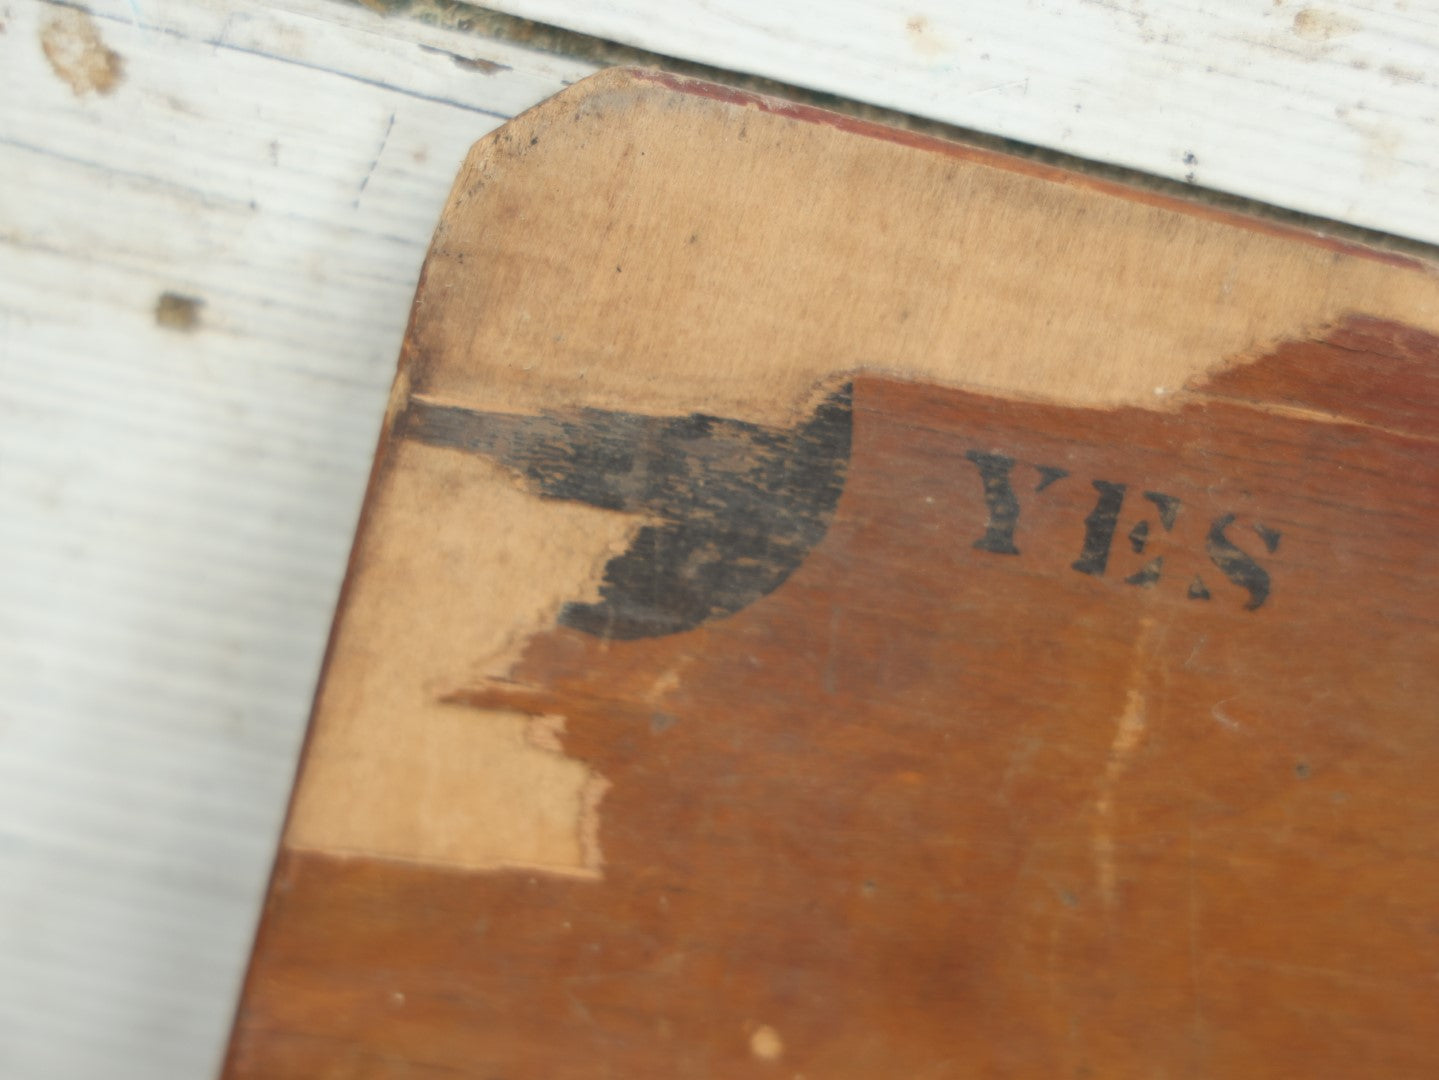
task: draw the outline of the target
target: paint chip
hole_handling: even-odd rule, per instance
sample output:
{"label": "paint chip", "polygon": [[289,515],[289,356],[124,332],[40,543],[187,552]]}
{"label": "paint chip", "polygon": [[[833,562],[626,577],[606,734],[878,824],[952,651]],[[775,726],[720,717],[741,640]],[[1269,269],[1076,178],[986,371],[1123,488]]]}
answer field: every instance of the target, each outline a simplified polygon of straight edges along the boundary
{"label": "paint chip", "polygon": [[767,1024],[758,1028],[751,1036],[750,1043],[751,1052],[759,1060],[771,1062],[776,1061],[782,1056],[784,1049],[783,1042],[777,1031]]}
{"label": "paint chip", "polygon": [[490,75],[510,70],[510,66],[478,57],[468,57],[456,55],[452,58],[452,62],[458,67],[464,70]]}

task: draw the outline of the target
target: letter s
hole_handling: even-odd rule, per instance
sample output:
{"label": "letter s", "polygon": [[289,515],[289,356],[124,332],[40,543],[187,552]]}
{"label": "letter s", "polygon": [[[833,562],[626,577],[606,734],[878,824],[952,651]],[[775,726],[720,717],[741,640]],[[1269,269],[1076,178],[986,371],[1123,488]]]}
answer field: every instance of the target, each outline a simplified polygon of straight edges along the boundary
{"label": "letter s", "polygon": [[1206,541],[1206,550],[1211,560],[1232,583],[1249,591],[1249,598],[1244,610],[1255,610],[1263,604],[1269,595],[1271,585],[1269,574],[1251,557],[1227,539],[1225,532],[1236,518],[1231,512],[1213,520]]}

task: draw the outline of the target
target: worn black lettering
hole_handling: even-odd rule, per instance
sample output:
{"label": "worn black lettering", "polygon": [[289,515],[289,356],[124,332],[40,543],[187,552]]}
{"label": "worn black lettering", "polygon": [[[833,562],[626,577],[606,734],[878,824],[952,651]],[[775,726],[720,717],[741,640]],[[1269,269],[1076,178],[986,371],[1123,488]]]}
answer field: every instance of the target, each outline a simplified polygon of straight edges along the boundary
{"label": "worn black lettering", "polygon": [[1235,514],[1225,514],[1212,521],[1206,541],[1206,548],[1210,558],[1230,582],[1247,590],[1250,598],[1245,605],[1245,610],[1255,610],[1264,603],[1270,592],[1270,578],[1267,572],[1251,557],[1231,542],[1225,532],[1235,519]]}
{"label": "worn black lettering", "polygon": [[973,543],[973,548],[999,554],[1018,555],[1019,551],[1015,544],[1014,535],[1020,512],[1020,505],[1011,485],[1010,474],[1015,463],[1013,459],[1000,454],[971,450],[964,456],[979,469],[988,516],[985,534]]}
{"label": "worn black lettering", "polygon": [[1151,560],[1137,572],[1124,579],[1126,584],[1145,587],[1153,586],[1160,579],[1164,557],[1160,556]]}
{"label": "worn black lettering", "polygon": [[[1172,531],[1180,504],[1179,498],[1147,490],[1142,496],[1157,507],[1160,522],[1165,532]],[[1163,556],[1152,559],[1138,572],[1125,579],[1127,585],[1152,586],[1159,580],[1162,570]],[[1132,550],[1136,554],[1143,554],[1150,539],[1151,527],[1147,518],[1135,524],[1127,536]]]}
{"label": "worn black lettering", "polygon": [[1172,531],[1181,503],[1180,498],[1153,491],[1145,491],[1142,496],[1157,507],[1161,523],[1166,532]]}
{"label": "worn black lettering", "polygon": [[1041,492],[1054,483],[1069,476],[1069,471],[1059,467],[1044,465],[1035,465],[1036,470],[1040,473],[1040,479],[1033,491]]}
{"label": "worn black lettering", "polygon": [[1100,495],[1095,506],[1085,520],[1085,533],[1081,555],[1072,565],[1073,570],[1100,577],[1105,572],[1116,526],[1123,503],[1126,485],[1096,479],[1092,485]]}
{"label": "worn black lettering", "polygon": [[1210,592],[1199,575],[1196,575],[1188,588],[1187,595],[1188,599],[1206,601],[1210,599]]}
{"label": "worn black lettering", "polygon": [[1277,551],[1282,534],[1261,524],[1256,523],[1253,528],[1264,544],[1268,552],[1272,554]]}
{"label": "worn black lettering", "polygon": [[1147,520],[1142,520],[1133,527],[1128,535],[1128,539],[1132,550],[1136,555],[1143,552],[1147,542],[1149,533],[1149,524]]}

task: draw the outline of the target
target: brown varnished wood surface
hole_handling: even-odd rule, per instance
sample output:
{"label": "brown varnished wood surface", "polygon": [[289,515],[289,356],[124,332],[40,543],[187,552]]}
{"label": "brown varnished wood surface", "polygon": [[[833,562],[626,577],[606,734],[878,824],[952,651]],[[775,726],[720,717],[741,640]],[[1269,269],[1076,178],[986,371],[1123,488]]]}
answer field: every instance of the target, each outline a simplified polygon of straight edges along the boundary
{"label": "brown varnished wood surface", "polygon": [[[609,781],[597,827],[604,869],[588,880],[516,868],[480,871],[295,849],[282,852],[229,1062],[228,1077],[722,1078],[754,1075],[815,1078],[1432,1076],[1439,1072],[1439,742],[1435,523],[1439,340],[1381,320],[1355,318],[1191,385],[1169,410],[1029,403],[873,374],[853,377],[852,441],[839,502],[824,536],[780,587],[739,611],[683,632],[621,642],[559,624],[532,637],[508,674],[438,687],[450,710],[566,717],[561,749]],[[1005,497],[985,490],[974,454],[1007,459],[1015,554],[979,546]],[[1102,487],[1125,485],[1103,573],[1077,571]]]}

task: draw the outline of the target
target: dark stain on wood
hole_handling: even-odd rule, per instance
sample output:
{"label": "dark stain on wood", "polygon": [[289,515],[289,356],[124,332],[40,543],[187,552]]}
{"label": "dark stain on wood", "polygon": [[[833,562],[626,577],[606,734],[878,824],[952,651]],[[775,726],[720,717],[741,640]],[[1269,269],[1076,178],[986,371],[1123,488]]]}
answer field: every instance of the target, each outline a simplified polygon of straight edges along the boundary
{"label": "dark stain on wood", "polygon": [[847,385],[824,399],[807,419],[790,428],[776,428],[696,413],[678,418],[589,409],[565,415],[514,416],[412,400],[400,420],[399,434],[425,443],[485,455],[515,471],[535,494],[658,519],[640,529],[628,550],[607,564],[597,603],[571,603],[562,610],[561,623],[605,639],[634,639],[682,632],[743,609],[783,583],[824,535],[844,487],[851,437],[851,388]]}

